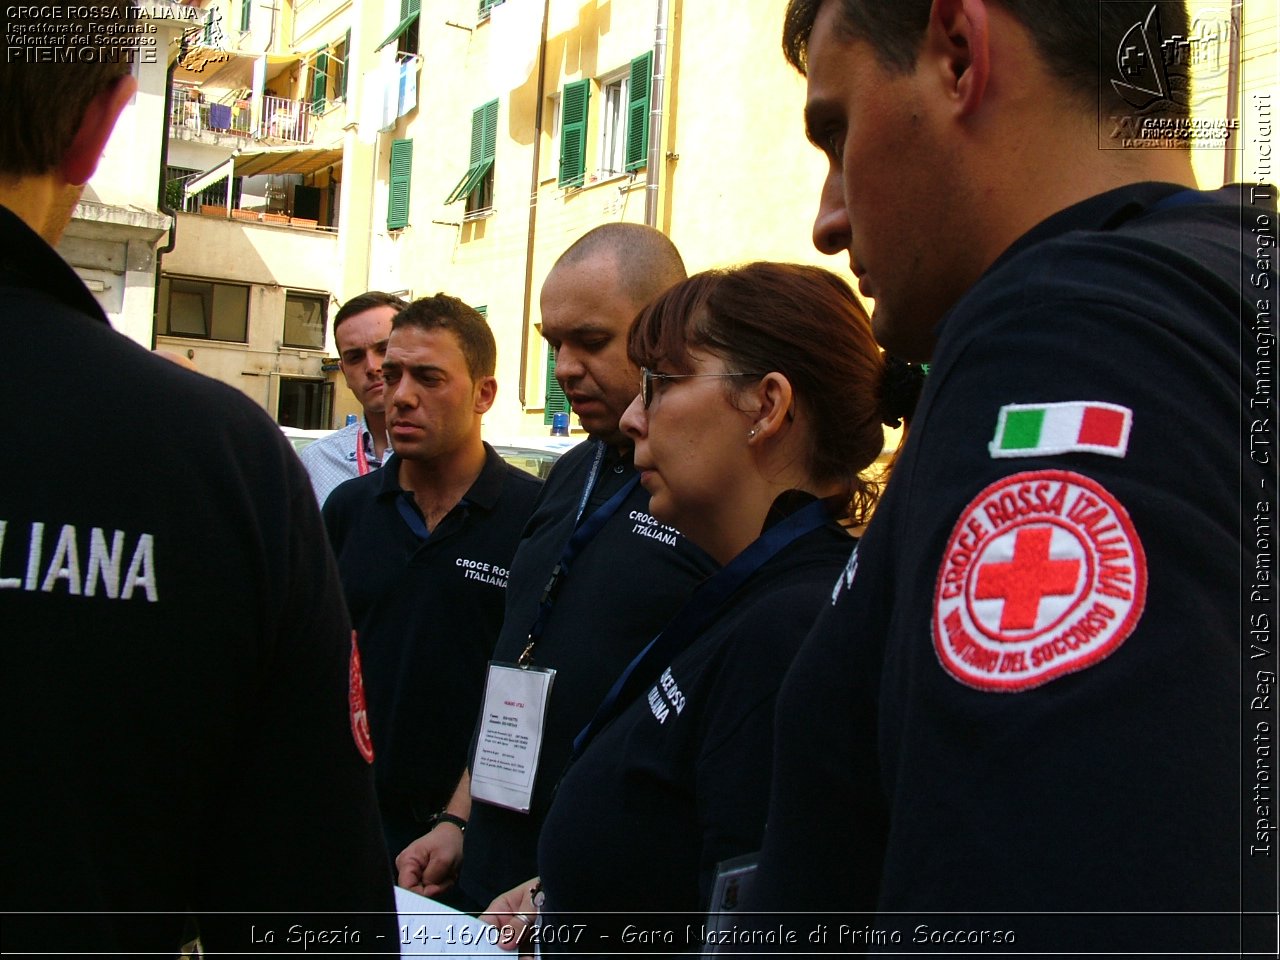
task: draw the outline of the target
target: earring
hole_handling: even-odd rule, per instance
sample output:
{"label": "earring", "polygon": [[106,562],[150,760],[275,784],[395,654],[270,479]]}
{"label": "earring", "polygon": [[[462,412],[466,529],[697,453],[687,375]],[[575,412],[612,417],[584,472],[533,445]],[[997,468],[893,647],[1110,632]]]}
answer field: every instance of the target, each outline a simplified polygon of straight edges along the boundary
{"label": "earring", "polygon": [[757,428],[752,428],[748,433],[748,439],[754,438],[758,431]]}

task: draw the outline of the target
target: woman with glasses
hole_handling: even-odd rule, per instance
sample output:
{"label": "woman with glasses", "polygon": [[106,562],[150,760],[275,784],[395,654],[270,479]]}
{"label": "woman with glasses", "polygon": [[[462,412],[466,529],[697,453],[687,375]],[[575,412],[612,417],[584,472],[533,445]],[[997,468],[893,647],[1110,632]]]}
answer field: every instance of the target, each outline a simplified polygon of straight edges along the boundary
{"label": "woman with glasses", "polygon": [[[866,521],[877,487],[862,475],[883,451],[883,423],[909,414],[915,395],[885,397],[886,363],[873,339],[867,316],[842,278],[815,266],[758,263],[697,275],[666,292],[640,314],[629,335],[629,358],[642,369],[640,393],[620,421],[635,443],[635,465],[650,496],[650,516],[635,520],[660,535],[663,523],[675,527],[722,565],[616,683],[579,739],[539,838],[540,884],[524,884],[494,901],[485,918],[546,952],[669,951],[699,946],[719,863],[759,849],[769,794],[774,698],[792,657],[849,562],[854,543],[845,527]],[[541,926],[525,933],[526,920],[541,906]]]}

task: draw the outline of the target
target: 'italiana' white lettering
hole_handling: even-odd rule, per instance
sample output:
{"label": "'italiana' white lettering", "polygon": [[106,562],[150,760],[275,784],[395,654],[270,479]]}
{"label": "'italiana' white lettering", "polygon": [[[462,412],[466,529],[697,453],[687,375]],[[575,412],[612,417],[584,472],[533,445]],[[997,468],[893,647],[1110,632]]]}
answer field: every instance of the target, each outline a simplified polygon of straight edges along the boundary
{"label": "'italiana' white lettering", "polygon": [[[148,533],[132,535],[116,529],[109,534],[101,528],[91,527],[86,538],[75,525],[65,524],[60,527],[52,550],[45,554],[45,522],[32,522],[27,532],[24,573],[22,577],[4,574],[16,571],[20,565],[9,558],[15,554],[20,557],[23,550],[4,550],[10,522],[0,519],[0,590],[10,589],[48,593],[63,591],[70,596],[95,597],[100,589],[107,599],[130,600],[137,591],[152,603],[158,602],[158,596],[153,536]],[[131,557],[122,580],[120,573],[122,560],[126,553]],[[81,557],[87,553],[87,564],[82,564]]]}

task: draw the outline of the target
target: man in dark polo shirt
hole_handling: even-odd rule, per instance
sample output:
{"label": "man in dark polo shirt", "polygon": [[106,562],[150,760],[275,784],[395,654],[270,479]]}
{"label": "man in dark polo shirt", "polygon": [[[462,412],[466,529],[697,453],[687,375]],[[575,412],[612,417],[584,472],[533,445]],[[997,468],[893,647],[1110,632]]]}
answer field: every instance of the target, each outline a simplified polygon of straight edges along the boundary
{"label": "man in dark polo shirt", "polygon": [[[626,359],[626,334],[632,320],[648,301],[685,276],[683,264],[671,241],[651,227],[614,222],[594,229],[574,243],[556,262],[541,291],[542,333],[556,353],[555,373],[590,439],[562,456],[549,476],[520,542],[512,567],[505,619],[494,660],[516,662],[533,642],[525,661],[556,671],[528,813],[472,799],[466,776],[450,800],[450,811],[471,821],[464,838],[452,825],[440,825],[404,851],[397,860],[400,884],[432,897],[450,886],[459,872],[463,900],[480,910],[505,890],[536,874],[536,840],[557,782],[569,758],[573,741],[629,661],[668,621],[695,585],[715,569],[713,560],[648,514],[648,493],[636,483],[631,444],[619,429],[619,419],[638,391],[639,373]],[[544,604],[543,594],[556,567],[565,567]],[[595,528],[594,535],[569,547],[575,531]],[[576,555],[566,565],[566,547]]]}
{"label": "man in dark polo shirt", "polygon": [[477,715],[486,667],[502,622],[508,574],[516,544],[542,483],[508,464],[481,440],[481,420],[495,397],[496,344],[487,323],[475,310],[453,297],[439,294],[416,301],[394,317],[383,366],[389,432],[394,454],[383,469],[338,485],[322,509],[361,650],[371,731],[376,745],[375,778],[387,844],[394,854],[434,824],[467,764],[467,748]]}
{"label": "man in dark polo shirt", "polygon": [[[848,253],[882,345],[904,358],[933,364],[887,493],[779,693],[773,793],[761,862],[745,909],[777,912],[805,951],[824,918],[793,911],[838,911],[848,935],[831,950],[902,941],[919,949],[1104,955],[1274,952],[1276,895],[1270,807],[1257,811],[1258,734],[1274,736],[1274,590],[1253,601],[1256,528],[1274,514],[1274,448],[1254,445],[1255,430],[1273,430],[1274,393],[1256,386],[1275,349],[1275,190],[1267,185],[1196,192],[1189,154],[1185,37],[1195,37],[1184,3],[792,0],[783,47],[807,77],[806,128],[829,164],[813,236],[822,253]],[[1126,127],[1154,134],[1136,143],[1115,135]]]}

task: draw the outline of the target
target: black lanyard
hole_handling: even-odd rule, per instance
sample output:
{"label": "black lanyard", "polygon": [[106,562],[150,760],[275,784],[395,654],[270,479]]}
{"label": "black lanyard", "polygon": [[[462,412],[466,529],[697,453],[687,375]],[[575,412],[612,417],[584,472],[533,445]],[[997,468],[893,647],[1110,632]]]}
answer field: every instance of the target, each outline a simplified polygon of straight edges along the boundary
{"label": "black lanyard", "polygon": [[526,667],[531,664],[533,649],[540,638],[550,617],[559,588],[577,556],[603,528],[635,489],[639,481],[638,475],[633,476],[615,494],[583,521],[583,514],[600,473],[606,447],[605,442],[600,442],[582,494],[575,519],[576,527],[551,572],[540,599],[538,613],[528,633],[526,646],[517,660],[518,666]]}
{"label": "black lanyard", "polygon": [[782,550],[803,536],[825,525],[831,519],[830,506],[819,500],[808,504],[765,532],[718,572],[699,586],[666,628],[643,649],[624,670],[605,696],[591,721],[575,738],[572,759],[576,760],[594,736],[630,702],[633,687],[650,681],[656,674],[657,668],[670,662],[676,655],[688,647],[720,613],[732,595],[755,573]]}

